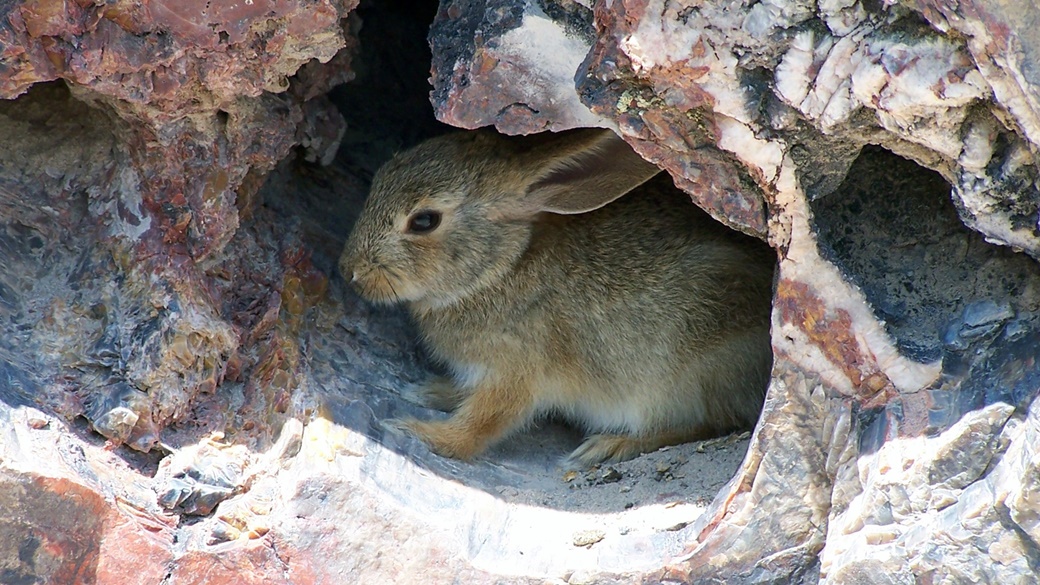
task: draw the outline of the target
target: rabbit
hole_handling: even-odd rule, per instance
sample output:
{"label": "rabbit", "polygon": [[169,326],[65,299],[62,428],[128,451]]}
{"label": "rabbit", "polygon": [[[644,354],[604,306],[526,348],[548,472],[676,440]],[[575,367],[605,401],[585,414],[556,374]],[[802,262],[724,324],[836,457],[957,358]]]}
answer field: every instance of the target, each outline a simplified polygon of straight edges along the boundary
{"label": "rabbit", "polygon": [[575,468],[625,460],[667,445],[709,438],[756,424],[773,363],[769,328],[775,254],[765,243],[723,226],[693,204],[656,166],[644,160],[611,130],[583,130],[509,138],[485,129],[438,136],[394,157],[374,175],[369,197],[340,257],[340,270],[366,300],[377,303],[405,303],[416,323],[424,345],[451,375],[431,381],[421,392],[427,405],[455,411],[446,421],[400,420],[398,426],[420,437],[436,454],[469,460],[542,414],[558,414],[591,434],[564,462]]}

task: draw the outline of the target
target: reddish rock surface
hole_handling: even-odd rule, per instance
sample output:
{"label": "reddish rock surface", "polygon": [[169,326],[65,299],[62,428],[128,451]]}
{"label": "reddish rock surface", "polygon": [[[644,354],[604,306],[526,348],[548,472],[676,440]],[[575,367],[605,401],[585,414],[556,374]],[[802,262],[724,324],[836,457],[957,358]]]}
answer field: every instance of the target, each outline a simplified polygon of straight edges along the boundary
{"label": "reddish rock surface", "polygon": [[574,74],[594,38],[589,27],[591,16],[582,6],[571,2],[542,4],[509,0],[449,0],[441,3],[430,32],[430,40],[433,51],[431,98],[439,119],[455,126],[470,128],[491,123],[510,134],[526,134],[549,130],[557,131],[571,128],[609,125],[610,121],[601,119],[582,107],[571,87]]}
{"label": "reddish rock surface", "polygon": [[[241,217],[257,213],[255,196],[266,174],[299,143],[320,160],[336,150],[344,119],[323,96],[331,87],[354,77],[350,67],[357,41],[356,0],[339,2],[9,2],[0,7],[0,99],[0,125],[5,139],[0,151],[0,201],[5,229],[2,286],[9,327],[0,349],[5,365],[4,401],[12,407],[31,402],[72,422],[81,416],[116,449],[173,449],[210,431],[225,431],[240,442],[269,446],[290,409],[300,366],[299,319],[324,293],[327,277],[314,269],[292,229],[275,235],[268,219],[242,226]],[[35,470],[24,446],[7,445],[29,459],[4,458],[5,470],[24,468],[29,475],[12,475],[12,492],[25,495],[4,503],[5,513],[23,519],[6,532],[2,582],[95,583],[158,583],[171,571],[177,519],[159,510],[154,489],[125,491],[136,480],[112,471],[110,460],[93,467]],[[82,452],[84,447],[70,437],[49,447]],[[147,457],[135,474],[148,473]]]}
{"label": "reddish rock surface", "polygon": [[[252,270],[222,251],[239,235],[239,204],[245,211],[263,176],[297,144],[303,143],[320,158],[337,145],[344,121],[326,100],[305,101],[352,77],[349,66],[356,39],[350,13],[357,2],[301,4],[289,2],[211,3],[156,2],[111,4],[35,2],[9,3],[0,14],[0,97],[15,98],[37,83],[60,79],[67,83],[74,98],[93,106],[87,114],[112,159],[100,176],[78,177],[66,171],[66,188],[89,193],[89,214],[73,220],[93,224],[80,246],[99,248],[91,263],[98,270],[120,275],[120,291],[91,309],[103,330],[93,348],[92,368],[117,371],[103,392],[81,396],[82,412],[107,438],[146,452],[154,446],[163,427],[186,418],[198,394],[212,394],[229,373],[247,380],[255,365],[265,403],[285,400],[271,384],[286,386],[294,366],[292,352],[238,353],[240,343],[279,338],[275,327],[282,300],[269,289],[290,296],[297,314],[321,286],[306,266],[306,251],[281,250],[247,257],[255,261]],[[37,168],[27,166],[6,177],[28,186],[44,166],[61,164],[42,157]],[[59,108],[66,98],[49,89],[38,108]],[[313,61],[288,96],[289,77]],[[50,132],[55,124],[41,117],[31,131]],[[135,344],[143,350],[132,356],[120,355],[120,348]],[[317,63],[334,59],[326,73]]]}

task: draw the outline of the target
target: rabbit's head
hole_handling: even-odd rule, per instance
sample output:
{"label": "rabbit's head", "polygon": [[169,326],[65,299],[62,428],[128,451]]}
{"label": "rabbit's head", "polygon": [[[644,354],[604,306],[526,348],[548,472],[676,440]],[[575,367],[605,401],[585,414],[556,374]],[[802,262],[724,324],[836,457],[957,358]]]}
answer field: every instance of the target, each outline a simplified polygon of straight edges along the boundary
{"label": "rabbit's head", "polygon": [[351,234],[339,263],[343,277],[353,280],[364,298],[377,302],[420,302],[432,306],[447,306],[499,280],[510,271],[529,245],[534,220],[541,213],[580,213],[601,207],[649,179],[659,170],[642,159],[611,131],[583,130],[554,135],[508,138],[489,131],[462,132],[434,138],[393,158],[376,173],[367,203]]}

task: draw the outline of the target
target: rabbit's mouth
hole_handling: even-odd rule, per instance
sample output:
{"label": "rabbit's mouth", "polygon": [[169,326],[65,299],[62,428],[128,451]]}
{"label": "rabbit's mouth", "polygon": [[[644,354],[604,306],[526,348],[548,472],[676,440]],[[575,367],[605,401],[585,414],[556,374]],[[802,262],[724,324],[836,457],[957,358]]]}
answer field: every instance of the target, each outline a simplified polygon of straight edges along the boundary
{"label": "rabbit's mouth", "polygon": [[364,272],[354,272],[352,284],[361,297],[371,302],[384,305],[395,304],[408,299],[400,293],[407,292],[404,283],[388,268],[381,266],[374,266]]}

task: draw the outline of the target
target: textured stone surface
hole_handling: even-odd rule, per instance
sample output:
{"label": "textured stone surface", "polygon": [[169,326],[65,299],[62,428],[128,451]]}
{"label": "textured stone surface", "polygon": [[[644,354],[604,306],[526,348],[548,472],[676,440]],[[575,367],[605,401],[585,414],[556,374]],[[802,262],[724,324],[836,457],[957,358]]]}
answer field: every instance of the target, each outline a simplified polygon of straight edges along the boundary
{"label": "textured stone surface", "polygon": [[[1036,151],[1040,140],[1035,63],[1037,8],[1015,2],[747,2],[447,0],[439,7],[389,0],[355,9],[355,2],[0,2],[0,333],[0,581],[16,583],[670,582],[781,583],[1031,583],[1040,569],[1040,418],[1034,399],[1040,387]],[[400,415],[436,416],[401,399],[429,370],[402,315],[366,306],[346,291],[332,267],[373,170],[393,152],[441,130],[426,113],[425,25],[431,20],[433,110],[444,121],[463,127],[491,125],[514,135],[592,125],[615,128],[718,219],[773,244],[781,261],[773,311],[774,376],[760,426],[751,437],[676,448],[584,474],[563,475],[554,462],[577,438],[552,424],[524,433],[471,465],[439,458],[382,422]],[[356,76],[351,91],[328,89]]]}
{"label": "textured stone surface", "polygon": [[471,128],[492,123],[508,133],[523,134],[580,127],[610,126],[613,122],[595,115],[582,105],[573,89],[573,77],[594,39],[588,8],[568,0],[549,2],[502,0],[447,0],[442,2],[429,34],[433,53],[431,98],[439,119],[455,126]]}
{"label": "textured stone surface", "polygon": [[[299,142],[319,161],[336,150],[343,120],[325,99],[305,101],[352,77],[348,64],[355,44],[356,17],[347,16],[357,2],[302,4],[289,2],[225,3],[91,3],[15,2],[0,8],[0,97],[14,98],[38,83],[62,78],[72,95],[55,85],[41,86],[20,102],[4,104],[7,142],[3,155],[4,179],[12,183],[5,196],[55,210],[56,218],[43,213],[7,214],[25,232],[11,238],[40,243],[32,253],[50,255],[42,267],[50,280],[11,284],[14,297],[52,305],[33,320],[31,342],[50,365],[74,367],[51,400],[68,416],[83,414],[106,438],[142,451],[153,449],[164,426],[186,419],[198,396],[212,395],[228,376],[253,375],[267,401],[284,401],[296,357],[254,351],[260,338],[272,338],[271,350],[280,344],[278,310],[283,302],[298,315],[325,277],[309,274],[304,252],[272,249],[240,259],[222,252],[237,237],[239,247],[256,243],[257,238],[239,233],[239,204],[246,212],[262,177]],[[32,256],[13,254],[6,267],[35,262]],[[311,61],[288,95],[289,76]],[[277,282],[280,299],[264,290]],[[327,70],[317,64],[339,55]],[[60,241],[83,254],[55,247]],[[66,205],[68,198],[78,198],[84,205]],[[15,146],[29,140],[36,148]],[[266,261],[280,266],[274,274]]]}
{"label": "textured stone surface", "polygon": [[[170,449],[191,448],[202,438],[218,432],[239,449],[271,447],[283,422],[289,420],[302,364],[298,333],[305,310],[323,296],[328,277],[314,270],[293,229],[277,232],[255,196],[266,174],[299,143],[314,160],[328,159],[343,132],[343,119],[324,95],[333,85],[350,79],[359,21],[351,12],[357,2],[115,2],[26,2],[0,4],[0,254],[0,375],[5,417],[15,420],[1,447],[5,488],[4,525],[3,582],[104,583],[159,583],[172,570],[179,519],[160,507],[152,481],[158,457]],[[202,457],[185,477],[178,512],[191,503],[199,514],[249,483],[250,474],[230,475],[223,460]]]}

